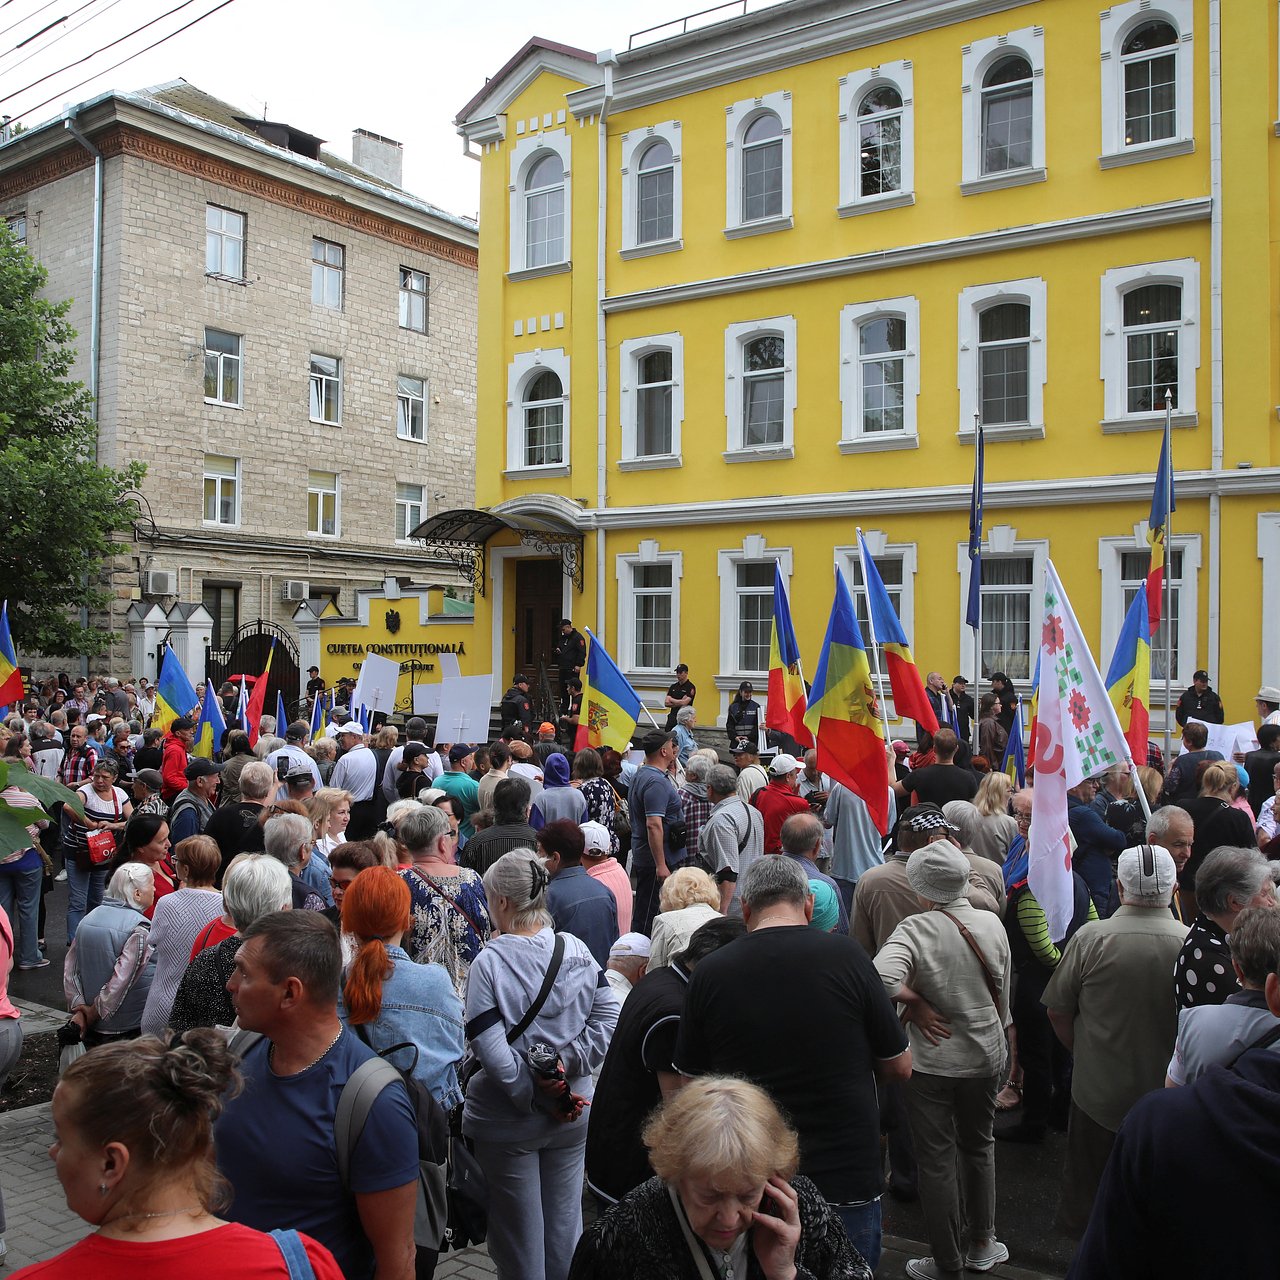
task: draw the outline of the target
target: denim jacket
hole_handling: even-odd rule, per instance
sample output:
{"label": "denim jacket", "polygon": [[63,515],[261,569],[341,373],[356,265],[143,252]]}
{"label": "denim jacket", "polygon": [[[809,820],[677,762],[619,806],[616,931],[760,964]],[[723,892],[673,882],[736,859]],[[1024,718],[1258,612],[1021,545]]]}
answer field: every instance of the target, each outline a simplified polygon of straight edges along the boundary
{"label": "denim jacket", "polygon": [[[463,1100],[456,1070],[465,1052],[462,1003],[446,970],[438,964],[417,964],[398,946],[386,947],[394,967],[390,977],[383,980],[381,1010],[375,1022],[362,1025],[360,1032],[378,1053],[406,1041],[418,1047],[418,1058],[411,1075],[449,1111]],[[389,1057],[399,1067],[408,1071],[414,1055],[406,1049]],[[345,1005],[339,1010],[344,1021],[348,1019]]]}

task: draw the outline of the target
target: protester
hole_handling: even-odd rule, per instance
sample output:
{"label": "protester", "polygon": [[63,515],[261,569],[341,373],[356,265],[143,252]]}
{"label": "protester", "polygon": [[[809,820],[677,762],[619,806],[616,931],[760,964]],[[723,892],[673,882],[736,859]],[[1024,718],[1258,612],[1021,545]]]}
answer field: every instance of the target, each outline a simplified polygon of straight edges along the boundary
{"label": "protester", "polygon": [[310,819],[303,813],[278,812],[286,802],[281,802],[264,811],[263,839],[264,851],[283,865],[289,873],[291,884],[291,903],[294,910],[322,912],[326,903],[301,876],[312,850],[312,829]]}
{"label": "protester", "polygon": [[[130,822],[125,832],[123,847],[118,850],[112,870],[128,862],[139,862],[149,867],[153,872],[154,884],[154,901],[158,902],[165,896],[177,890],[179,881],[170,856],[169,826],[162,817],[145,815]],[[146,911],[149,920],[154,916],[154,906]]]}
{"label": "protester", "polygon": [[[822,813],[823,823],[830,830],[831,860],[828,870],[837,887],[846,914],[851,916],[857,884],[865,872],[884,863],[883,838],[868,810],[864,800],[839,782],[832,782]],[[897,823],[897,798],[891,786],[887,790],[887,816],[888,830],[892,831]]]}
{"label": "protester", "polygon": [[[17,953],[15,957],[18,970],[25,971],[48,967],[49,962],[42,953],[44,922],[42,886],[46,875],[40,844],[41,830],[49,825],[44,818],[25,826],[27,844],[0,858],[0,910],[7,916],[11,930],[16,930]],[[10,773],[11,780],[0,794],[0,798],[15,812],[25,808],[40,809],[39,803],[31,793],[22,789],[17,769]]]}
{"label": "protester", "polygon": [[[605,971],[605,977],[620,1006],[624,1005],[628,996],[646,972],[651,953],[651,941],[645,934],[625,933],[610,948]],[[598,1081],[598,1068],[595,1077]]]}
{"label": "protester", "polygon": [[910,772],[893,787],[900,798],[910,798],[911,804],[932,803],[940,807],[949,801],[957,799],[972,800],[977,791],[978,781],[972,771],[955,764],[956,754],[960,744],[954,731],[944,725],[932,735],[932,750],[937,760],[930,763],[912,763]]}
{"label": "protester", "polygon": [[820,869],[817,861],[822,855],[824,830],[821,818],[806,809],[787,818],[780,831],[781,853],[799,865],[808,880],[823,883],[835,894],[836,918],[836,931],[844,935],[849,934],[850,924],[836,881]]}
{"label": "protester", "polygon": [[548,908],[557,931],[570,933],[584,943],[602,970],[606,966],[610,950],[619,935],[617,905],[612,891],[589,874],[581,862],[586,840],[582,828],[569,819],[560,819],[550,823],[538,833],[538,853],[550,878],[547,898]]}
{"label": "protester", "polygon": [[[0,906],[0,1090],[4,1086],[10,1074],[20,1059],[24,1037],[20,1011],[8,997],[8,983],[15,956],[15,945],[12,929],[7,913]],[[0,1262],[4,1259],[8,1249],[5,1241],[6,1223],[3,1193],[0,1189]]]}
{"label": "protester", "polygon": [[80,920],[101,902],[109,872],[110,854],[106,859],[92,860],[88,846],[88,837],[91,832],[110,832],[117,850],[121,845],[133,809],[127,794],[117,786],[114,765],[103,762],[91,770],[91,779],[76,788],[84,813],[84,821],[68,806],[62,806],[60,823],[64,858],[68,881],[67,929],[68,942],[73,939]]}
{"label": "protester", "polygon": [[[170,803],[184,790],[187,783],[186,770],[194,743],[195,721],[182,714],[171,723],[168,735],[164,737],[162,747],[162,760],[160,768],[164,782],[162,793],[164,799]],[[140,760],[137,767],[143,767]]]}
{"label": "protester", "polygon": [[732,766],[717,764],[708,769],[706,786],[707,798],[712,807],[699,833],[700,860],[710,871],[718,887],[719,898],[718,909],[722,914],[742,917],[738,889],[740,877],[755,860],[762,856],[764,847],[763,818],[758,809],[743,801],[737,790],[737,778]]}
{"label": "protester", "polygon": [[[461,743],[452,745],[448,754],[448,768],[434,780],[435,786],[462,803],[463,813],[460,822],[460,835],[463,842],[470,840],[476,833],[471,819],[480,807],[478,785],[470,775],[474,762],[474,750],[470,745]],[[567,766],[564,779],[567,786]]]}
{"label": "protester", "polygon": [[1202,863],[1212,850],[1222,846],[1250,848],[1257,844],[1253,820],[1232,805],[1239,786],[1234,766],[1224,762],[1208,764],[1200,775],[1196,797],[1179,800],[1179,806],[1191,816],[1194,828],[1194,839],[1190,858],[1179,871],[1179,883],[1185,901],[1194,906],[1194,886],[1197,873]]}
{"label": "protester", "polygon": [[620,935],[630,933],[633,910],[633,897],[630,879],[625,870],[611,854],[611,834],[599,822],[589,821],[582,825],[584,844],[582,863],[589,875],[607,888],[614,896],[617,913],[617,925]]}
{"label": "protester", "polygon": [[204,832],[214,814],[214,798],[224,765],[202,757],[193,757],[184,770],[187,786],[172,801],[168,815],[175,842]]}
{"label": "protester", "polygon": [[784,822],[793,814],[810,814],[808,802],[798,795],[795,783],[801,765],[794,756],[784,753],[777,753],[768,766],[769,780],[766,786],[755,792],[751,799],[752,805],[760,811],[764,819],[764,853],[777,854],[782,852],[781,830]]}
{"label": "protester", "polygon": [[1019,828],[1010,813],[1010,800],[1015,784],[1008,774],[1001,771],[993,771],[982,779],[973,802],[976,818],[960,833],[962,844],[973,852],[1000,864],[1004,863]]}
{"label": "protester", "polygon": [[238,773],[239,798],[231,803],[224,802],[211,817],[204,832],[216,841],[220,852],[219,880],[232,860],[241,853],[262,851],[263,835],[259,820],[277,786],[277,776],[269,764],[250,757]]}
{"label": "protester", "polygon": [[533,848],[538,834],[527,820],[530,812],[531,792],[528,780],[520,776],[507,776],[495,786],[492,793],[494,820],[491,826],[476,833],[459,855],[459,862],[481,875],[503,854],[515,848]]}
{"label": "protester", "polygon": [[684,867],[676,871],[663,883],[660,895],[661,914],[654,919],[651,931],[651,949],[649,968],[658,969],[668,964],[675,955],[683,951],[696,930],[719,915],[720,892],[711,877],[700,868]]}

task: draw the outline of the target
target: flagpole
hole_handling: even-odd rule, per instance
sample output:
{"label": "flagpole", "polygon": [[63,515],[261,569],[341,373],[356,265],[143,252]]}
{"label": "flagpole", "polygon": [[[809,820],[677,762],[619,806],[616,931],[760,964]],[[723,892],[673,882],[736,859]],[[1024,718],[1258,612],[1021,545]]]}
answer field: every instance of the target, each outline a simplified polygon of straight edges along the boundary
{"label": "flagpole", "polygon": [[861,567],[864,596],[867,600],[868,630],[870,635],[875,666],[874,674],[884,735],[884,742],[887,747],[891,740],[880,663],[879,645],[876,637],[873,611],[870,606],[870,598],[867,588],[868,575],[861,527],[856,527],[858,542],[860,567]]}
{"label": "flagpole", "polygon": [[[972,696],[973,708],[970,731],[971,735],[970,748],[973,755],[979,754],[979,704],[982,693],[982,628],[981,597],[979,593],[977,617],[977,625],[974,629],[974,692]],[[977,473],[978,459],[982,446],[982,427],[980,411],[974,410],[975,477]],[[978,533],[978,548],[980,554],[982,530],[979,524]],[[970,555],[970,577],[974,572],[974,559]],[[979,482],[985,489],[985,474]],[[1020,730],[1020,715],[1017,722]],[[983,494],[979,494],[980,502]]]}
{"label": "flagpole", "polygon": [[1165,647],[1164,768],[1169,769],[1171,762],[1172,685],[1173,681],[1172,658],[1172,622],[1171,609],[1172,551],[1173,467],[1171,445],[1172,415],[1172,390],[1166,386],[1165,398],[1164,455],[1168,462],[1165,484],[1164,572],[1163,579],[1164,608],[1163,613],[1166,628]]}

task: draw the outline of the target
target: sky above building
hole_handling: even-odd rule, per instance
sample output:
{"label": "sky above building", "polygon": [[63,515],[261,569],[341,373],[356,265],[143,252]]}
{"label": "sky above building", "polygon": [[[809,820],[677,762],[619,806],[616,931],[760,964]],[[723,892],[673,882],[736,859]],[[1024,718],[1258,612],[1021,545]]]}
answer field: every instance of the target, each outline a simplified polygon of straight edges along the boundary
{"label": "sky above building", "polygon": [[[220,0],[7,0],[0,4],[0,112],[30,126],[57,115],[63,107],[111,89],[131,90],[182,78],[252,114],[283,121],[326,139],[327,148],[349,158],[352,129],[364,128],[404,143],[404,188],[452,212],[473,217],[478,209],[479,165],[466,157],[452,122],[459,110],[530,36],[538,35],[590,51],[626,49],[633,35],[656,24],[680,19],[704,6],[689,0],[550,0],[534,7],[508,0],[231,0],[215,12]],[[211,16],[113,70],[107,68],[206,13]],[[708,17],[722,20],[741,12],[741,0]],[[768,0],[746,0],[751,10],[766,7]],[[145,31],[127,35],[169,11]]]}

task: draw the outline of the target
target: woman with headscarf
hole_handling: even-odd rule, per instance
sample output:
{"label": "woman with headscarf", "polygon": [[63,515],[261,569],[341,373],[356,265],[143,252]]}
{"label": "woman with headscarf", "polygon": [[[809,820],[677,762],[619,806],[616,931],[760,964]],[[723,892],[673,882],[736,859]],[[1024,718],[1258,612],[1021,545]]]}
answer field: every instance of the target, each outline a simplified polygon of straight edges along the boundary
{"label": "woman with headscarf", "polygon": [[543,790],[532,805],[529,821],[534,830],[540,830],[549,822],[568,818],[578,825],[587,820],[587,803],[581,791],[570,785],[570,772],[568,760],[563,753],[553,752],[546,759],[543,766],[544,780]]}

